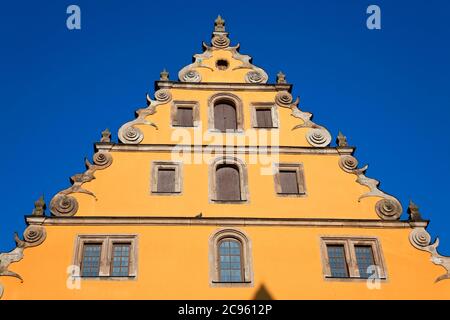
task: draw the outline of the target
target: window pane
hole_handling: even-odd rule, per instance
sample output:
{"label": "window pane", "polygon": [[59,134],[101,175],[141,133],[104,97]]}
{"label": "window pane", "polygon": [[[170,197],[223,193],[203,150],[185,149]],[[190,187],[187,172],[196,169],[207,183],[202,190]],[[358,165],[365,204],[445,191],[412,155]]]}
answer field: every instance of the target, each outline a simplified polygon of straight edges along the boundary
{"label": "window pane", "polygon": [[101,251],[101,244],[84,244],[83,249],[83,253],[81,267],[81,273],[82,277],[95,277],[99,276],[100,261]]}
{"label": "window pane", "polygon": [[358,267],[360,276],[362,278],[368,278],[371,274],[372,276],[373,272],[377,269],[372,270],[369,274],[367,268],[375,265],[372,248],[370,245],[361,246],[357,245],[359,246],[355,246],[355,253]]}
{"label": "window pane", "polygon": [[241,260],[242,256],[242,252],[241,243],[234,239],[225,239],[220,241],[219,246],[219,260],[220,262],[219,267],[220,273],[219,271],[220,282],[242,282],[242,278],[243,270]]}
{"label": "window pane", "polygon": [[345,250],[343,245],[327,245],[327,251],[331,274],[332,277],[336,277],[343,278],[349,277],[348,268],[345,255]]}
{"label": "window pane", "polygon": [[158,192],[167,193],[171,193],[175,192],[175,169],[171,169],[159,168],[158,171],[157,190]]}
{"label": "window pane", "polygon": [[281,188],[281,193],[286,194],[299,194],[299,191],[297,177],[297,171],[291,170],[290,171],[286,170],[280,170],[279,173],[279,177]]}
{"label": "window pane", "polygon": [[113,244],[113,251],[112,256],[113,258],[111,268],[112,268],[111,272],[111,276],[116,277],[129,276],[129,272],[130,250],[130,246],[129,242],[128,244]]}

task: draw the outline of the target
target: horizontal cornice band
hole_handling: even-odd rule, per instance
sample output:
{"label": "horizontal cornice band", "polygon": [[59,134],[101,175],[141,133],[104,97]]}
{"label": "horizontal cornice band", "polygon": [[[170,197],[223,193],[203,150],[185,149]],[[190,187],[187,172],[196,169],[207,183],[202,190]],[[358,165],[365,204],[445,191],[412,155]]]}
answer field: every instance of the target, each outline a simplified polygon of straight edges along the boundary
{"label": "horizontal cornice band", "polygon": [[161,81],[155,81],[155,91],[162,88],[167,89],[175,88],[186,89],[209,90],[237,91],[286,91],[291,92],[292,88],[292,84],[279,84],[239,83],[206,82],[195,83],[189,82],[183,82]]}
{"label": "horizontal cornice band", "polygon": [[100,142],[95,144],[95,149],[105,151],[133,151],[146,152],[150,151],[155,152],[169,152],[176,151],[193,152],[236,153],[250,153],[254,154],[259,153],[278,154],[322,154],[345,155],[350,155],[354,153],[355,149],[354,147],[328,147],[324,148],[314,147],[275,146],[262,147],[260,146],[240,146],[232,145],[228,146],[218,145],[193,145],[171,144],[127,144],[105,143]]}
{"label": "horizontal cornice band", "polygon": [[178,217],[144,217],[142,216],[136,217],[46,217],[26,216],[26,222],[30,225],[42,225],[46,226],[61,225],[75,226],[82,225],[90,226],[133,225],[137,226],[141,225],[152,226],[259,226],[282,227],[332,227],[355,228],[391,228],[400,229],[404,228],[425,227],[428,225],[428,221],[392,221],[365,219],[334,219],[300,218],[250,218],[246,217],[240,218],[210,217],[206,218]]}

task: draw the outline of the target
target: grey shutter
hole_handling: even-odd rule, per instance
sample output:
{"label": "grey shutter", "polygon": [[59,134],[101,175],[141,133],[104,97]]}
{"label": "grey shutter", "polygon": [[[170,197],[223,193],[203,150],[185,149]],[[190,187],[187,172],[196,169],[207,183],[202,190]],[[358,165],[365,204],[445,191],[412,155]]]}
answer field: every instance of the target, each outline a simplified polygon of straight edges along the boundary
{"label": "grey shutter", "polygon": [[221,131],[232,130],[237,130],[237,123],[236,108],[230,104],[223,103],[215,105],[214,110],[214,122],[215,128]]}
{"label": "grey shutter", "polygon": [[193,109],[188,107],[178,107],[177,110],[177,124],[178,126],[189,127],[193,127]]}
{"label": "grey shutter", "polygon": [[272,117],[272,113],[270,108],[268,109],[256,109],[256,113],[257,127],[265,128],[269,128],[273,127]]}
{"label": "grey shutter", "polygon": [[283,171],[279,171],[279,175],[281,187],[281,192],[284,194],[298,194],[299,192],[297,177],[297,173],[296,171],[292,171],[282,170]]}
{"label": "grey shutter", "polygon": [[232,166],[222,166],[217,169],[216,174],[216,200],[231,201],[237,201],[241,200],[240,178],[239,171],[236,167]]}
{"label": "grey shutter", "polygon": [[175,192],[175,169],[165,169],[161,168],[159,169],[158,170],[157,191],[157,192],[166,193],[171,193]]}

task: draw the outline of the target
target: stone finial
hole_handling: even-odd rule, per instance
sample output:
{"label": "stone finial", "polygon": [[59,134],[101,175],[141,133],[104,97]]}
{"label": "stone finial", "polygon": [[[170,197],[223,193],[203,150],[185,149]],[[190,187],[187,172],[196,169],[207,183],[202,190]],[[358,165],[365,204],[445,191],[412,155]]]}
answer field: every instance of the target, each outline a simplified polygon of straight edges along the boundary
{"label": "stone finial", "polygon": [[287,83],[286,79],[286,75],[283,72],[279,71],[277,75],[277,81],[275,81],[279,84],[282,84]]}
{"label": "stone finial", "polygon": [[107,142],[107,143],[111,142],[111,133],[108,128],[106,129],[102,132],[102,135],[101,142]]}
{"label": "stone finial", "polygon": [[214,32],[225,32],[225,21],[219,14],[215,21]]}
{"label": "stone finial", "polygon": [[337,145],[340,147],[344,147],[348,146],[347,139],[347,137],[342,134],[343,133],[339,131],[336,141]]}
{"label": "stone finial", "polygon": [[419,208],[411,199],[407,210],[407,211],[409,215],[409,221],[424,221],[424,220],[421,216],[420,211],[419,213]]}
{"label": "stone finial", "polygon": [[160,81],[169,81],[169,71],[168,73],[166,69],[162,69],[164,70],[160,73]]}
{"label": "stone finial", "polygon": [[44,199],[44,196],[41,196],[34,204],[34,208],[32,214],[34,216],[44,216],[45,212],[46,206]]}

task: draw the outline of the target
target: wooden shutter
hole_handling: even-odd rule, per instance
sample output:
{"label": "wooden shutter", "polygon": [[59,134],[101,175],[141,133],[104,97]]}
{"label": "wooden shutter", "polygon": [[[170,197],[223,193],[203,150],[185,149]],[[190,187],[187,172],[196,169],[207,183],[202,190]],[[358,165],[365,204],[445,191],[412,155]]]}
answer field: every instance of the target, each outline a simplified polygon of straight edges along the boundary
{"label": "wooden shutter", "polygon": [[257,127],[266,128],[272,128],[273,126],[272,115],[272,111],[270,108],[264,109],[256,109],[256,115]]}
{"label": "wooden shutter", "polygon": [[157,188],[157,192],[166,193],[171,193],[175,192],[175,177],[176,177],[174,168],[172,169],[159,168],[158,171]]}
{"label": "wooden shutter", "polygon": [[216,174],[216,200],[231,201],[237,201],[241,200],[241,196],[240,179],[239,171],[236,167],[232,166],[222,166],[217,169]]}
{"label": "wooden shutter", "polygon": [[299,193],[299,189],[297,177],[297,171],[291,170],[283,170],[279,171],[279,177],[281,188],[281,193],[286,194],[297,194]]}
{"label": "wooden shutter", "polygon": [[237,121],[236,108],[230,104],[225,103],[221,103],[214,106],[214,122],[215,128],[221,131],[232,130],[237,130]]}
{"label": "wooden shutter", "polygon": [[193,108],[189,107],[178,107],[177,110],[177,124],[178,126],[189,127],[193,127]]}

